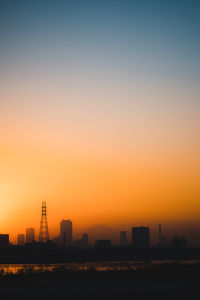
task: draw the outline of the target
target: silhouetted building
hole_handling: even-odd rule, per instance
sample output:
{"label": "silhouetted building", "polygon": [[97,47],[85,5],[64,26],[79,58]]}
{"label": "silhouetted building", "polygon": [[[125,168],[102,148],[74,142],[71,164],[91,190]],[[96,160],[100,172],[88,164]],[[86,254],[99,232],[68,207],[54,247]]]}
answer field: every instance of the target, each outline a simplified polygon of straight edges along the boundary
{"label": "silhouetted building", "polygon": [[175,248],[181,249],[186,248],[188,247],[188,243],[185,237],[179,238],[181,237],[175,236],[172,241],[172,247]]}
{"label": "silhouetted building", "polygon": [[5,248],[9,246],[9,234],[0,234],[0,249],[3,248]]}
{"label": "silhouetted building", "polygon": [[35,242],[35,229],[33,228],[27,228],[26,231],[26,243],[31,243]]}
{"label": "silhouetted building", "polygon": [[163,236],[162,231],[162,226],[160,223],[158,226],[158,242],[157,246],[160,247],[166,247],[166,238]]}
{"label": "silhouetted building", "polygon": [[89,245],[88,240],[88,234],[84,233],[82,236],[83,246],[84,248],[88,248],[88,243]]}
{"label": "silhouetted building", "polygon": [[60,223],[60,238],[61,246],[64,248],[68,247],[72,245],[72,224],[71,220],[62,220]]}
{"label": "silhouetted building", "polygon": [[18,234],[17,237],[17,245],[19,246],[23,246],[25,241],[25,237],[24,234]]}
{"label": "silhouetted building", "polygon": [[141,226],[142,227],[133,227],[132,230],[132,243],[135,248],[142,249],[149,248],[150,244],[150,236],[149,229],[150,228]]}
{"label": "silhouetted building", "polygon": [[127,236],[127,232],[125,231],[120,231],[120,246],[122,247],[126,247],[128,244]]}
{"label": "silhouetted building", "polygon": [[95,247],[104,249],[112,247],[111,246],[111,240],[98,240],[96,241],[95,242]]}
{"label": "silhouetted building", "polygon": [[88,247],[88,234],[83,234],[82,237],[82,239],[76,240],[74,243],[75,246],[82,249],[87,249]]}
{"label": "silhouetted building", "polygon": [[82,248],[82,239],[79,239],[74,241],[74,246],[80,248]]}

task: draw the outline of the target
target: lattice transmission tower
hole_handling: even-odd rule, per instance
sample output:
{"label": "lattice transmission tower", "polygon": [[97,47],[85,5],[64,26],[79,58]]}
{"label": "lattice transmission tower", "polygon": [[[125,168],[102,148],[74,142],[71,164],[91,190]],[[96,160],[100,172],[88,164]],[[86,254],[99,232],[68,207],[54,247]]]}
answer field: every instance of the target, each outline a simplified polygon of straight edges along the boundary
{"label": "lattice transmission tower", "polygon": [[39,241],[43,242],[47,242],[49,239],[48,225],[47,218],[47,213],[46,202],[44,201],[42,202],[41,213],[40,229],[39,236]]}

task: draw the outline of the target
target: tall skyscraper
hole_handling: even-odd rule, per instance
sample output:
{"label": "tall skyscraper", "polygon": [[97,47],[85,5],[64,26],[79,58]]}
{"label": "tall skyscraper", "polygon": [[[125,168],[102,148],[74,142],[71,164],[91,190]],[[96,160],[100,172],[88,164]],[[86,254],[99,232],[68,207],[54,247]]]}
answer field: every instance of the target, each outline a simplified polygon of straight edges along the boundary
{"label": "tall skyscraper", "polygon": [[71,246],[72,244],[72,224],[71,220],[62,220],[60,223],[60,232],[61,242],[61,246],[65,248]]}
{"label": "tall skyscraper", "polygon": [[141,226],[142,227],[133,227],[132,230],[132,243],[135,248],[142,249],[149,248],[150,244],[150,234],[149,229],[150,228]]}
{"label": "tall skyscraper", "polygon": [[120,231],[120,246],[123,247],[127,246],[128,244],[127,236],[127,232],[125,231]]}
{"label": "tall skyscraper", "polygon": [[33,243],[35,240],[35,229],[33,228],[27,228],[26,231],[26,243]]}
{"label": "tall skyscraper", "polygon": [[17,245],[19,246],[23,246],[24,244],[25,238],[24,234],[18,234],[17,237]]}

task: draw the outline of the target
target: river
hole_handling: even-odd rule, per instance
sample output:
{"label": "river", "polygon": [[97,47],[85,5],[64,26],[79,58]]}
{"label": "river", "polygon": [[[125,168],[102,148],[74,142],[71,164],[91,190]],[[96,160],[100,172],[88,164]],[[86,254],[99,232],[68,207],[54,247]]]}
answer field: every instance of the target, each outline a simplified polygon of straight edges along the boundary
{"label": "river", "polygon": [[54,263],[48,264],[0,264],[0,273],[4,274],[11,273],[16,274],[22,272],[38,272],[53,271],[57,269],[63,270],[78,271],[85,271],[89,270],[102,271],[117,271],[121,270],[122,271],[129,270],[148,269],[155,268],[160,265],[165,264],[179,263],[182,264],[189,264],[200,263],[200,260],[153,260],[149,263],[140,262],[126,261],[115,261],[95,262],[73,263],[58,263],[52,264]]}

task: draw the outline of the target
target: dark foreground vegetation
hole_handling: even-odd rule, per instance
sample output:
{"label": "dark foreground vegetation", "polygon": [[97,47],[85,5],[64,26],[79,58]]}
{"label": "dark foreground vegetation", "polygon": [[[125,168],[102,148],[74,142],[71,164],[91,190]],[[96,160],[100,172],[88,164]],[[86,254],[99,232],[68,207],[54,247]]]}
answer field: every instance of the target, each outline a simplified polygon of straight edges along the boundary
{"label": "dark foreground vegetation", "polygon": [[21,271],[16,274],[6,274],[2,273],[0,276],[0,291],[1,299],[124,299],[143,300],[147,299],[160,300],[174,300],[178,299],[183,300],[200,300],[200,263],[190,264],[184,264],[172,263],[153,266],[150,266],[145,269],[118,271],[97,271],[90,269],[86,271],[68,270],[61,268],[63,267],[56,268],[51,271],[41,271],[43,270],[33,271],[29,269]]}
{"label": "dark foreground vegetation", "polygon": [[9,247],[6,249],[0,249],[0,264],[24,264],[51,263],[85,262],[92,261],[139,261],[162,260],[200,260],[200,249],[198,248],[175,249],[171,248],[159,248],[139,249],[135,249],[131,247],[124,248],[116,247],[105,249],[98,249],[94,248],[84,249],[65,249],[49,248],[45,245],[41,245],[37,244],[29,245],[22,247]]}

